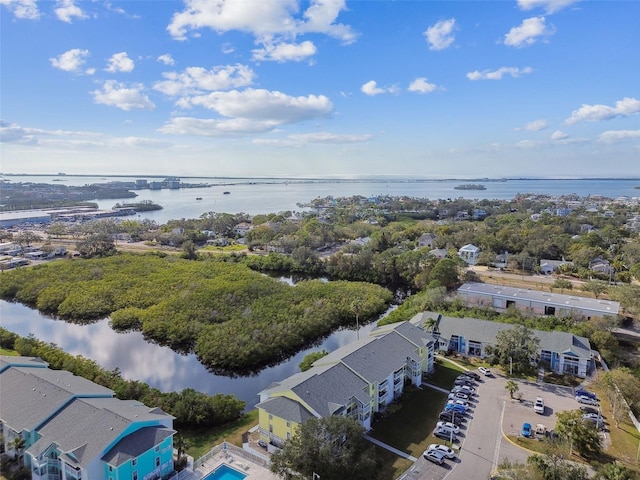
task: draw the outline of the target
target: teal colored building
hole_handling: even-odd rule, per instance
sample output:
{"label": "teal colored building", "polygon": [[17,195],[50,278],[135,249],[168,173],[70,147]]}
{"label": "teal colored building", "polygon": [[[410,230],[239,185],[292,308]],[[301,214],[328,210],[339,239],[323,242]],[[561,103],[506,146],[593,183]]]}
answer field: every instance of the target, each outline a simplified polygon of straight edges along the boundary
{"label": "teal colored building", "polygon": [[65,371],[49,369],[47,363],[32,357],[20,357],[0,356],[0,422],[6,451],[10,454],[17,454],[30,469],[33,480],[154,480],[169,477],[173,472],[173,417],[158,408],[150,408],[137,401],[126,401],[115,399],[113,391]]}

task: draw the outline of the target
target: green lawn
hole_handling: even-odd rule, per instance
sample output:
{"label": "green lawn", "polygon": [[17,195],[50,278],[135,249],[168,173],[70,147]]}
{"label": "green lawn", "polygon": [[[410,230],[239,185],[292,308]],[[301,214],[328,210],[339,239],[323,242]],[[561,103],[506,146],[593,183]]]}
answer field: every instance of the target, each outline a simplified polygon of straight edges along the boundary
{"label": "green lawn", "polygon": [[2,348],[0,348],[0,355],[7,356],[18,356],[18,353],[14,350],[9,350]]}
{"label": "green lawn", "polygon": [[237,446],[242,447],[242,437],[249,429],[258,424],[258,410],[252,410],[244,415],[242,418],[230,424],[216,428],[204,431],[198,430],[190,430],[180,429],[176,435],[184,437],[187,442],[186,453],[197,459],[203,455],[216,445],[220,444],[225,440],[230,443]]}
{"label": "green lawn", "polygon": [[462,368],[443,357],[438,357],[435,361],[435,372],[429,376],[427,382],[448,390],[452,388],[455,380],[465,370]]}

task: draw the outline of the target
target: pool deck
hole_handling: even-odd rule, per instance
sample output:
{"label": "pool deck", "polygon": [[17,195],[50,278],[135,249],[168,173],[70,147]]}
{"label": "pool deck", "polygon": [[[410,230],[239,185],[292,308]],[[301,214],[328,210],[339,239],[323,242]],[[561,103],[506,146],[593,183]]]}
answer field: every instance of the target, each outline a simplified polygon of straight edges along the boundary
{"label": "pool deck", "polygon": [[230,467],[241,472],[246,475],[246,480],[280,480],[280,477],[272,473],[269,469],[242,456],[224,450],[217,453],[199,465],[194,466],[193,478],[198,480],[203,478],[221,465],[225,464]]}

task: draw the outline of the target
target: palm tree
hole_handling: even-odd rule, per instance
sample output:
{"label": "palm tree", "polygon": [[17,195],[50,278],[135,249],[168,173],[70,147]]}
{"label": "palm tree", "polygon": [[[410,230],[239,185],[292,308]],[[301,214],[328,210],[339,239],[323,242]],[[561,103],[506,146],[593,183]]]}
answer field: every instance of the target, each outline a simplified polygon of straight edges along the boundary
{"label": "palm tree", "polygon": [[14,449],[14,457],[16,460],[19,459],[25,446],[25,441],[23,437],[19,436],[17,436],[9,443],[9,447],[13,449]]}
{"label": "palm tree", "polygon": [[516,382],[512,380],[508,380],[505,385],[505,388],[509,393],[512,400],[514,398],[514,394],[519,390],[519,386]]}

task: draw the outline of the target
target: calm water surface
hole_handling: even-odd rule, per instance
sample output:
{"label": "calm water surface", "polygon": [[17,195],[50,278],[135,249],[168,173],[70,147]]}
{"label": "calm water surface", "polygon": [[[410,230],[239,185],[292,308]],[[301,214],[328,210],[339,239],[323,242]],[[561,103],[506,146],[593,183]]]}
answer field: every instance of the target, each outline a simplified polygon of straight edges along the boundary
{"label": "calm water surface", "polygon": [[[76,325],[42,315],[37,311],[20,304],[0,301],[0,325],[8,330],[23,336],[30,334],[43,341],[54,343],[68,353],[92,359],[104,368],[112,370],[118,367],[126,379],[139,380],[163,391],[178,391],[188,387],[209,394],[221,393],[232,394],[246,402],[248,410],[258,403],[257,393],[274,382],[282,380],[299,371],[299,364],[307,353],[324,349],[330,352],[355,340],[358,333],[354,330],[340,330],[323,340],[319,345],[302,351],[278,365],[266,368],[254,376],[234,377],[216,375],[208,371],[193,354],[183,355],[174,352],[169,348],[146,342],[140,332],[117,333],[110,328],[107,318],[88,325]],[[375,325],[370,324],[360,328],[360,336],[367,335]]]}
{"label": "calm water surface", "polygon": [[[455,190],[454,187],[466,182],[462,180],[435,181],[387,179],[347,181],[341,180],[330,180],[316,181],[252,179],[193,178],[181,177],[183,182],[216,184],[208,188],[169,190],[137,190],[138,197],[135,201],[150,200],[163,206],[164,210],[140,213],[140,218],[148,218],[162,224],[171,219],[196,218],[207,212],[246,213],[250,215],[304,210],[297,205],[308,202],[316,198],[329,196],[340,197],[359,195],[367,197],[378,195],[406,196],[433,199],[460,198],[509,200],[519,193],[536,193],[553,195],[576,194],[581,196],[598,195],[614,198],[621,196],[640,196],[640,191],[633,187],[640,185],[640,179],[609,180],[595,179],[569,180],[517,180],[478,182],[486,186],[486,191]],[[55,179],[66,185],[80,185],[113,181],[134,181],[137,177],[72,177],[8,176],[10,182],[27,182],[50,183]],[[98,200],[99,208],[110,209],[119,200]]]}

